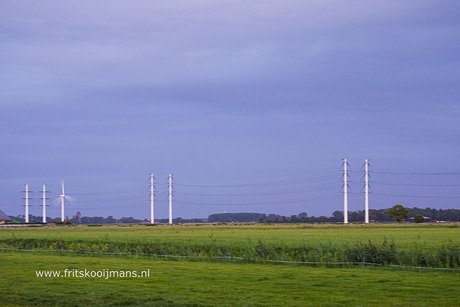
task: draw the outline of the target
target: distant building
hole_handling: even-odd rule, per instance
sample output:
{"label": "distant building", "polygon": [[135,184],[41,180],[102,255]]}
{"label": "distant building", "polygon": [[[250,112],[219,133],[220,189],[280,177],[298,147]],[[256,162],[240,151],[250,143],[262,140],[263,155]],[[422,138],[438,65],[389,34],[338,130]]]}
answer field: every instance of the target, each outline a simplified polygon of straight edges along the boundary
{"label": "distant building", "polygon": [[79,224],[81,224],[81,214],[79,210],[76,215],[76,222]]}
{"label": "distant building", "polygon": [[12,222],[13,220],[2,211],[0,209],[0,224],[3,224]]}

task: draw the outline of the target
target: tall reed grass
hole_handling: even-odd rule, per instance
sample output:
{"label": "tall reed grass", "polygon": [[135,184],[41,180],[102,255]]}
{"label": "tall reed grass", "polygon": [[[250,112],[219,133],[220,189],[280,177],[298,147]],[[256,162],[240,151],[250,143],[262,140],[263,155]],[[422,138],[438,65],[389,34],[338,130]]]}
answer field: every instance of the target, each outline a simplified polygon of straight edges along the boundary
{"label": "tall reed grass", "polygon": [[107,241],[65,240],[26,238],[12,238],[0,240],[0,248],[8,248],[30,250],[44,250],[67,251],[82,253],[98,253],[102,254],[109,253],[135,255],[160,255],[206,257],[240,257],[246,260],[256,262],[270,260],[305,262],[317,262],[325,264],[335,262],[364,262],[385,265],[417,266],[424,267],[451,268],[460,268],[460,248],[458,244],[450,241],[442,243],[435,247],[421,244],[414,244],[408,248],[397,248],[394,243],[385,240],[381,243],[375,243],[371,241],[351,243],[345,242],[340,244],[331,242],[321,243],[306,243],[302,246],[296,247],[281,244],[267,243],[261,240],[252,244],[244,243],[239,246],[218,244],[218,242],[180,244],[164,242],[153,242],[148,243]]}

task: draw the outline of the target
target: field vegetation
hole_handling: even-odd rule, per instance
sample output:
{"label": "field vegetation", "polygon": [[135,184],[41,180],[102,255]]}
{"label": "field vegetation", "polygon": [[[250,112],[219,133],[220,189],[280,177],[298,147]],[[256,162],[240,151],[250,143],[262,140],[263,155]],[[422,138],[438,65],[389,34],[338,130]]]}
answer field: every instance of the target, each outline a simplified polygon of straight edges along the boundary
{"label": "field vegetation", "polygon": [[337,262],[357,263],[364,262],[385,265],[413,266],[460,269],[460,230],[456,224],[446,225],[391,225],[366,226],[354,225],[254,225],[186,226],[89,227],[24,228],[20,229],[0,229],[0,248],[68,251],[82,253],[98,253],[153,256],[157,255],[186,256],[202,258],[221,257],[235,257],[240,261],[252,262],[271,261],[316,262],[325,264]]}
{"label": "field vegetation", "polygon": [[[72,306],[105,305],[208,306],[378,306],[387,305],[410,306],[457,306],[460,298],[459,250],[460,230],[456,225],[349,225],[345,226],[321,225],[224,225],[192,226],[64,227],[0,228],[0,290],[3,306],[33,305],[65,305]],[[109,270],[150,271],[149,277],[141,278],[37,277],[37,271],[62,271],[67,270]],[[366,261],[387,264],[395,263],[453,268],[449,271],[439,270],[360,265],[331,265],[327,262],[361,260],[366,256]],[[315,265],[270,262],[266,260],[307,261],[318,261],[323,264]],[[158,255],[193,256],[193,257],[161,257]],[[225,258],[229,255],[243,258]]]}

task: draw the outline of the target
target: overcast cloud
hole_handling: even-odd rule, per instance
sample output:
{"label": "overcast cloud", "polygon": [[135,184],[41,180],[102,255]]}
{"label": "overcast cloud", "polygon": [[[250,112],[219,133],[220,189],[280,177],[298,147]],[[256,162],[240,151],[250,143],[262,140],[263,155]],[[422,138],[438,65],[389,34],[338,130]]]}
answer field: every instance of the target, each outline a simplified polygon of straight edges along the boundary
{"label": "overcast cloud", "polygon": [[[1,132],[0,209],[11,215],[21,214],[24,183],[39,192],[43,183],[49,184],[51,198],[58,197],[60,180],[65,178],[66,192],[79,200],[66,211],[70,217],[80,210],[85,215],[149,217],[148,175],[153,172],[157,178],[158,218],[166,218],[167,210],[165,179],[173,172],[175,180],[174,217],[202,217],[219,212],[259,212],[289,215],[305,211],[311,215],[327,215],[342,209],[341,162],[347,157],[353,170],[351,210],[363,210],[361,167],[366,158],[370,159],[375,183],[372,187],[371,208],[386,208],[398,203],[410,206],[459,209],[460,97],[460,4],[456,1],[252,1],[20,1],[0,0],[0,112]],[[377,172],[444,173],[440,175],[384,175]],[[410,189],[381,183],[419,183]],[[40,215],[40,197],[37,193],[32,214]],[[426,184],[439,185],[447,183],[454,186],[427,188]],[[216,188],[212,185],[240,185],[244,187]],[[50,215],[59,216],[58,208],[51,207]]]}

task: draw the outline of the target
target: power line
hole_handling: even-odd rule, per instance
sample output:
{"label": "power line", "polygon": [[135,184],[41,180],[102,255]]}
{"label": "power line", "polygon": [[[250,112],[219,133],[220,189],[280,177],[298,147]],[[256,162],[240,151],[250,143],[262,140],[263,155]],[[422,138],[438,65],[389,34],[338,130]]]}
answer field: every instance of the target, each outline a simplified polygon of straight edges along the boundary
{"label": "power line", "polygon": [[443,175],[441,176],[448,175],[460,175],[460,172],[387,172],[371,171],[371,173],[377,174],[381,174],[400,175]]}
{"label": "power line", "polygon": [[404,186],[423,187],[460,187],[460,184],[414,184],[396,183],[388,183],[378,182],[372,181],[373,184],[381,185],[394,186]]}
{"label": "power line", "polygon": [[338,185],[335,183],[328,183],[330,184],[325,184],[317,186],[312,186],[306,187],[302,189],[288,190],[275,191],[269,192],[258,192],[236,193],[210,194],[204,193],[190,193],[181,191],[180,195],[191,196],[215,197],[232,197],[255,196],[269,196],[278,195],[295,194],[299,194],[310,193],[313,189],[315,192],[330,191],[330,187]]}
{"label": "power line", "polygon": [[337,174],[333,175],[322,175],[307,177],[306,176],[294,178],[282,180],[252,183],[228,184],[217,185],[215,184],[198,184],[180,183],[176,184],[177,186],[192,187],[217,188],[238,188],[236,187],[247,188],[260,186],[265,187],[265,186],[282,185],[304,184],[308,182],[315,180],[316,182],[321,181],[329,181],[338,178]]}
{"label": "power line", "polygon": [[78,193],[74,193],[71,195],[80,196],[87,196],[104,194],[108,193],[112,194],[117,193],[117,194],[130,193],[135,193],[144,191],[144,189],[148,189],[148,185],[147,184],[144,184],[140,185],[134,185],[130,186],[126,186],[123,188],[111,188],[103,189],[98,191],[90,192]]}
{"label": "power line", "polygon": [[[87,208],[85,207],[80,209],[81,211],[92,210],[111,209],[126,208],[126,204],[122,204],[124,205],[113,206],[99,207],[91,207]],[[144,204],[144,202],[139,201],[137,202],[131,202],[131,204],[142,205]]]}
{"label": "power line", "polygon": [[460,197],[460,196],[437,196],[419,195],[412,195],[396,194],[378,193],[373,192],[372,194],[376,195],[387,196],[402,197],[417,198],[421,198],[440,199],[459,199]]}
{"label": "power line", "polygon": [[147,200],[147,197],[144,198],[146,199],[142,199],[138,198],[137,199],[131,198],[126,198],[103,200],[79,200],[78,203],[107,203],[122,202],[141,201]]}
{"label": "power line", "polygon": [[204,205],[209,206],[255,206],[271,204],[290,203],[294,203],[314,201],[325,200],[334,200],[339,198],[342,196],[340,193],[322,196],[307,198],[300,198],[290,199],[278,200],[260,201],[256,202],[234,203],[212,203],[202,202],[184,201],[178,200],[179,203],[184,204]]}

